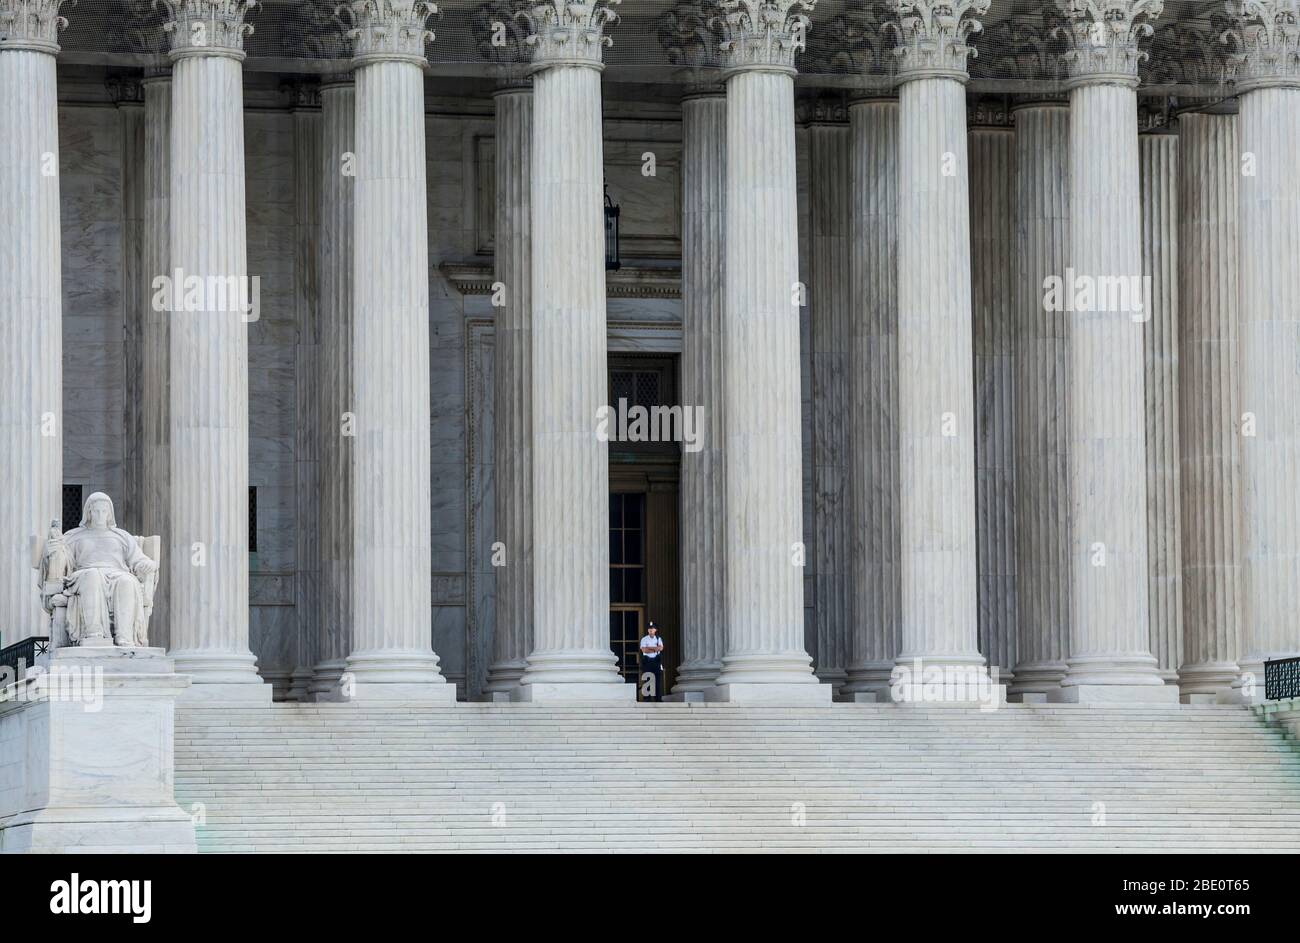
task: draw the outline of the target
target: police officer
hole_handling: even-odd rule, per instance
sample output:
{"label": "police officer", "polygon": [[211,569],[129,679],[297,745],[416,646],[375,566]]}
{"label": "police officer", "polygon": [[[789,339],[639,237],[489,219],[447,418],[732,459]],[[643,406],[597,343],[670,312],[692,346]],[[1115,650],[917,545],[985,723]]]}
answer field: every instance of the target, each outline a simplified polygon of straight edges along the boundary
{"label": "police officer", "polygon": [[[644,700],[658,702],[662,701],[663,671],[662,662],[663,642],[659,635],[655,624],[652,620],[648,625],[646,634],[640,639],[640,678],[643,689],[648,691]],[[650,687],[645,689],[648,680]]]}

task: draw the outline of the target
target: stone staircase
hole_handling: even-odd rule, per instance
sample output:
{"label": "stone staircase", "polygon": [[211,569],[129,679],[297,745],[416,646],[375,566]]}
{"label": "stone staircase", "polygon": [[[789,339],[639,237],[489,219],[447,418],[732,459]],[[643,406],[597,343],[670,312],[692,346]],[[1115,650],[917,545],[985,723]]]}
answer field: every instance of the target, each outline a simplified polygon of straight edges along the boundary
{"label": "stone staircase", "polygon": [[176,795],[183,808],[202,802],[207,821],[197,829],[201,852],[489,851],[1226,851],[1300,851],[1300,750],[1285,734],[1240,707],[1122,707],[1013,704],[995,711],[881,704],[789,709],[677,704],[562,708],[521,705],[462,704],[448,707],[277,704],[263,709],[179,707],[176,722]]}

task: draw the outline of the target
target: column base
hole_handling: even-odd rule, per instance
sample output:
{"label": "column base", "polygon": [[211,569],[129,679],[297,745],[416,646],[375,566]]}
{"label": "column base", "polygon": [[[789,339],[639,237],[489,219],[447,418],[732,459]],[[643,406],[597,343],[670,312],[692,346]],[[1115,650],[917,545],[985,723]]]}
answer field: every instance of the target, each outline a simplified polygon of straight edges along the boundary
{"label": "column base", "polygon": [[429,650],[380,649],[352,653],[346,661],[343,680],[345,687],[350,683],[355,689],[365,685],[371,687],[387,685],[420,686],[446,686],[446,680],[440,673],[438,656]]}
{"label": "column base", "polygon": [[[894,660],[885,660],[860,662],[850,666],[847,672],[847,680],[837,693],[837,697],[844,700],[865,703],[884,701],[889,699],[890,681],[894,666]],[[872,695],[872,701],[858,701],[857,695]]]}
{"label": "column base", "polygon": [[1178,686],[1182,703],[1217,703],[1222,696],[1231,694],[1234,683],[1239,680],[1240,672],[1235,663],[1219,662],[1182,666],[1179,671],[1179,681]]}
{"label": "column base", "polygon": [[333,659],[316,664],[309,688],[310,699],[316,701],[329,701],[338,699],[342,675],[346,667],[345,659]]}
{"label": "column base", "polygon": [[511,692],[511,699],[515,702],[545,704],[580,704],[591,703],[636,705],[636,686],[620,681],[614,682],[538,682],[524,683]]}
{"label": "column base", "polygon": [[288,699],[299,702],[308,702],[312,700],[310,688],[313,677],[313,669],[304,667],[293,670],[288,694]]}
{"label": "column base", "polygon": [[370,682],[359,678],[351,685],[349,693],[344,694],[341,689],[335,700],[348,703],[379,703],[412,702],[437,706],[455,706],[457,702],[457,687],[439,676],[439,683]]}
{"label": "column base", "polygon": [[1161,683],[1153,684],[1070,684],[1066,683],[1049,699],[1051,703],[1106,704],[1179,704],[1179,693],[1177,687]]}
{"label": "column base", "polygon": [[881,699],[877,692],[873,691],[851,691],[847,692],[842,690],[835,695],[834,699],[836,702],[847,703],[873,704],[880,703]]}
{"label": "column base", "polygon": [[[527,669],[527,662],[522,659],[494,663],[489,669],[486,682],[483,691],[484,695],[505,694],[508,701],[510,692],[519,686],[520,681]],[[484,699],[492,700],[491,696]]]}
{"label": "column base", "polygon": [[1013,682],[1008,685],[1008,697],[1012,702],[1031,703],[1042,703],[1052,696],[1060,687],[1067,674],[1068,667],[1065,661],[1042,661],[1018,664],[1015,669]]}
{"label": "column base", "polygon": [[194,686],[210,684],[264,686],[268,688],[268,700],[270,687],[258,673],[256,659],[250,651],[234,652],[209,649],[180,649],[168,652],[175,665],[176,673],[190,676]]}
{"label": "column base", "polygon": [[675,690],[671,693],[663,696],[663,702],[680,703],[703,703],[706,699],[705,692],[700,690],[679,691]]}
{"label": "column base", "polygon": [[678,670],[676,683],[672,690],[672,694],[697,693],[702,693],[709,688],[713,687],[722,669],[722,661],[697,661],[684,663]]}
{"label": "column base", "polygon": [[796,707],[807,706],[817,707],[832,705],[833,690],[829,684],[815,683],[749,682],[736,682],[716,685],[704,694],[705,701],[713,703],[727,703],[739,705],[786,706]]}

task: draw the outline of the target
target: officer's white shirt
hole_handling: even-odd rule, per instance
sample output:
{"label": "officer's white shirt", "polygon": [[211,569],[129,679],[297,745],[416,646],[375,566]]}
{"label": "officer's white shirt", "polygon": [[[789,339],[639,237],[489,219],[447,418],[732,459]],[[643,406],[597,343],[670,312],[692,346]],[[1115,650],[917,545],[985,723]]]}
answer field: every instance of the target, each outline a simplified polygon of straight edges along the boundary
{"label": "officer's white shirt", "polygon": [[653,651],[657,644],[662,644],[662,638],[658,636],[652,637],[648,635],[643,636],[640,642],[641,652],[649,657],[657,657],[661,653]]}

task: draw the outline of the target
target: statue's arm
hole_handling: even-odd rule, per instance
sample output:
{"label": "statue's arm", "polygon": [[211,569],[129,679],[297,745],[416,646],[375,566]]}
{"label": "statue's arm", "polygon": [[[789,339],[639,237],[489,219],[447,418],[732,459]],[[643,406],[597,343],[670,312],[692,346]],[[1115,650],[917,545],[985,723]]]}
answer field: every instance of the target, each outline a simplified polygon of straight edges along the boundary
{"label": "statue's arm", "polygon": [[157,564],[142,551],[136,539],[123,530],[121,534],[125,539],[127,556],[126,560],[128,568],[132,574],[142,581],[150,574],[155,573],[158,569]]}

